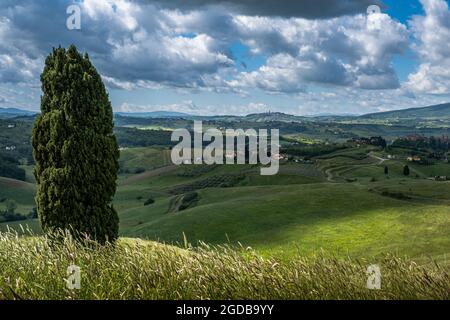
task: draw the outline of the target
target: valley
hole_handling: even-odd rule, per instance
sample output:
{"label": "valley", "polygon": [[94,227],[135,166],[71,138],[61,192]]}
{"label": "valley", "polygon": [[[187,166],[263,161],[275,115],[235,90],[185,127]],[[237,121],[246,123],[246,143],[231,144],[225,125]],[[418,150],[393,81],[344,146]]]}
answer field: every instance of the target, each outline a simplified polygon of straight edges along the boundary
{"label": "valley", "polygon": [[[346,142],[344,136],[361,137],[357,132],[341,132],[338,138],[331,140],[320,134],[328,126],[342,126],[338,123],[307,122],[306,128],[315,128],[316,133],[307,135],[293,129],[300,123],[268,121],[262,122],[254,121],[247,124],[267,128],[280,126],[283,158],[280,164],[280,172],[275,176],[260,176],[258,165],[172,165],[170,161],[170,136],[158,130],[135,129],[131,122],[133,118],[127,117],[116,121],[125,122],[130,133],[123,134],[124,127],[117,127],[118,141],[127,141],[129,135],[137,135],[142,140],[121,144],[120,169],[117,192],[113,202],[120,216],[120,233],[121,237],[138,238],[178,245],[187,241],[195,246],[202,242],[210,244],[251,247],[264,256],[290,260],[295,256],[314,256],[324,251],[331,256],[359,258],[374,261],[389,253],[411,258],[420,263],[427,264],[435,260],[444,265],[449,265],[450,231],[450,181],[437,181],[436,177],[450,176],[450,164],[441,158],[422,164],[408,160],[417,150],[390,147],[392,140],[387,147]],[[33,209],[35,188],[32,173],[32,163],[26,162],[21,166],[26,173],[25,181],[9,178],[0,178],[0,209],[5,206],[6,198],[17,202],[16,212],[27,214]],[[20,226],[29,227],[36,234],[41,233],[37,219],[0,223],[0,230],[11,228],[23,233]],[[171,119],[136,118],[139,126],[146,122],[166,128],[170,126]],[[176,118],[173,122],[189,127],[189,120]],[[220,128],[224,123],[211,120],[209,125]],[[227,119],[227,126],[243,123]],[[403,171],[406,165],[411,173],[407,177]],[[15,121],[33,121],[22,117]],[[395,127],[388,135],[396,136]],[[411,129],[407,134],[413,134],[417,129]],[[434,130],[445,132],[444,128]]]}

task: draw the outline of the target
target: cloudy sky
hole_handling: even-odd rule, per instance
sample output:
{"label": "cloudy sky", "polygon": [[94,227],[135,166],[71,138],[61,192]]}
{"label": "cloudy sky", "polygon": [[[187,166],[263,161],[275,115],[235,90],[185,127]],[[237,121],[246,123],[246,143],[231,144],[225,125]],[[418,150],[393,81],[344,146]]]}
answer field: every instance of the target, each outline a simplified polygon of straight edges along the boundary
{"label": "cloudy sky", "polygon": [[[245,1],[229,0],[208,1],[201,0],[1,0],[0,5],[0,107],[13,107],[39,111],[41,90],[39,79],[45,57],[54,46],[75,44],[80,50],[88,52],[107,85],[114,110],[134,112],[165,110],[201,114],[247,114],[271,110],[301,115],[326,114],[358,114],[450,102],[450,13],[448,0],[249,0]],[[81,13],[81,30],[69,30],[66,25],[68,5],[78,5]],[[368,10],[376,4],[382,11]]]}

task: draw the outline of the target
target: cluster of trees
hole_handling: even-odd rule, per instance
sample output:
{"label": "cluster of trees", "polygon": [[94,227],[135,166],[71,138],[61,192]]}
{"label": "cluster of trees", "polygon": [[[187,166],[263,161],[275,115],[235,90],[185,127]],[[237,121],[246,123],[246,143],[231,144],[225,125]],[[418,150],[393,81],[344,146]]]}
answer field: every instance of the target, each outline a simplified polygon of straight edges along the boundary
{"label": "cluster of trees", "polygon": [[149,198],[144,202],[144,206],[147,206],[152,204],[156,202],[155,201],[153,198]]}
{"label": "cluster of trees", "polygon": [[428,151],[430,150],[440,152],[447,152],[450,150],[449,146],[450,144],[450,140],[446,137],[436,137],[432,136],[430,137],[416,136],[418,137],[410,138],[407,137],[396,139],[391,146],[396,147],[414,149],[421,151]]}
{"label": "cluster of trees", "polygon": [[120,127],[114,129],[117,136],[117,140],[119,145],[125,147],[139,147],[162,146],[172,146],[177,143],[171,141],[171,132],[164,130],[142,130],[134,128]]}
{"label": "cluster of trees", "polygon": [[354,138],[351,140],[349,140],[349,143],[356,143],[364,145],[369,145],[376,146],[384,148],[386,148],[387,144],[386,140],[380,136],[374,136],[376,137],[364,138],[365,137],[359,138]]}
{"label": "cluster of trees", "polygon": [[182,211],[187,209],[195,205],[198,201],[198,199],[199,197],[197,192],[193,191],[193,192],[186,193],[183,197],[182,202],[179,207],[179,211]]}
{"label": "cluster of trees", "polygon": [[26,177],[26,175],[25,170],[19,167],[19,162],[17,159],[10,155],[2,153],[0,153],[0,176],[25,181]]}
{"label": "cluster of trees", "polygon": [[347,148],[344,144],[315,144],[311,145],[303,144],[299,144],[297,145],[292,145],[285,147],[281,146],[281,153],[289,155],[294,156],[309,158],[324,155]]}
{"label": "cluster of trees", "polygon": [[380,136],[375,136],[377,137],[373,137],[369,138],[369,144],[374,146],[378,146],[384,148],[386,148],[387,144],[386,140]]}
{"label": "cluster of trees", "polygon": [[6,203],[5,208],[4,210],[0,210],[0,222],[7,222],[18,221],[37,218],[37,212],[36,208],[32,208],[34,209],[26,215],[21,214],[16,212],[17,207],[17,203],[13,200],[9,199],[0,199],[0,202],[4,202]]}
{"label": "cluster of trees", "polygon": [[405,165],[403,169],[403,173],[405,176],[409,176],[410,174],[410,169],[408,165]]}

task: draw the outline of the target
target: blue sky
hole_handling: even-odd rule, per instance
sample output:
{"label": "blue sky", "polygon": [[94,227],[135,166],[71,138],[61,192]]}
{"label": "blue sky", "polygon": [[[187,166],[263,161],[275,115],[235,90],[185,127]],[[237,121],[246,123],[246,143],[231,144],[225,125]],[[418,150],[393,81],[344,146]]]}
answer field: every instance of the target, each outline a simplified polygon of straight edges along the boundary
{"label": "blue sky", "polygon": [[[412,16],[417,15],[424,15],[423,7],[418,0],[385,0],[384,3],[386,6],[385,12],[395,19],[399,21],[404,24],[408,24],[408,22]],[[411,74],[416,69],[418,65],[418,61],[411,50],[407,50],[404,54],[396,56],[393,61],[395,69],[401,81],[406,81],[409,74]]]}
{"label": "blue sky", "polygon": [[385,0],[384,3],[386,7],[384,11],[391,16],[403,23],[407,23],[410,19],[412,15],[423,15],[424,11],[421,3],[417,0]]}
{"label": "blue sky", "polygon": [[[352,0],[344,1],[316,0],[245,2],[234,0],[218,0],[213,2],[204,0],[85,0],[79,1],[7,0],[0,3],[0,107],[15,107],[33,110],[39,110],[40,90],[39,77],[45,57],[53,46],[76,44],[81,51],[86,51],[101,74],[108,89],[114,110],[134,112],[167,110],[199,114],[246,114],[271,110],[301,115],[328,114],[358,114],[450,102],[450,12],[447,0]],[[80,8],[81,30],[67,30],[67,8],[74,4]],[[369,5],[377,5],[383,10],[378,14],[366,14]]]}

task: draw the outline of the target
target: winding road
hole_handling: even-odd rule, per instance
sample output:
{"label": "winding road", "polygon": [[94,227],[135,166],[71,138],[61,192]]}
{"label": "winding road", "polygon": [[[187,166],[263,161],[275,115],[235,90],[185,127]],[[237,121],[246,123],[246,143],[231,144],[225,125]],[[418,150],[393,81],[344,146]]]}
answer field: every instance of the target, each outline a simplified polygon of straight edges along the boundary
{"label": "winding road", "polygon": [[375,165],[381,165],[386,161],[390,159],[388,159],[382,158],[373,154],[371,151],[368,155],[368,156],[374,159],[379,160],[379,162],[370,164],[349,165],[342,166],[329,168],[324,171],[327,177],[327,181],[332,182],[336,182],[336,180],[334,180],[335,176],[332,172],[335,171],[339,170],[343,168],[348,168],[340,173],[342,173],[350,171],[356,169],[356,168],[367,167]]}

